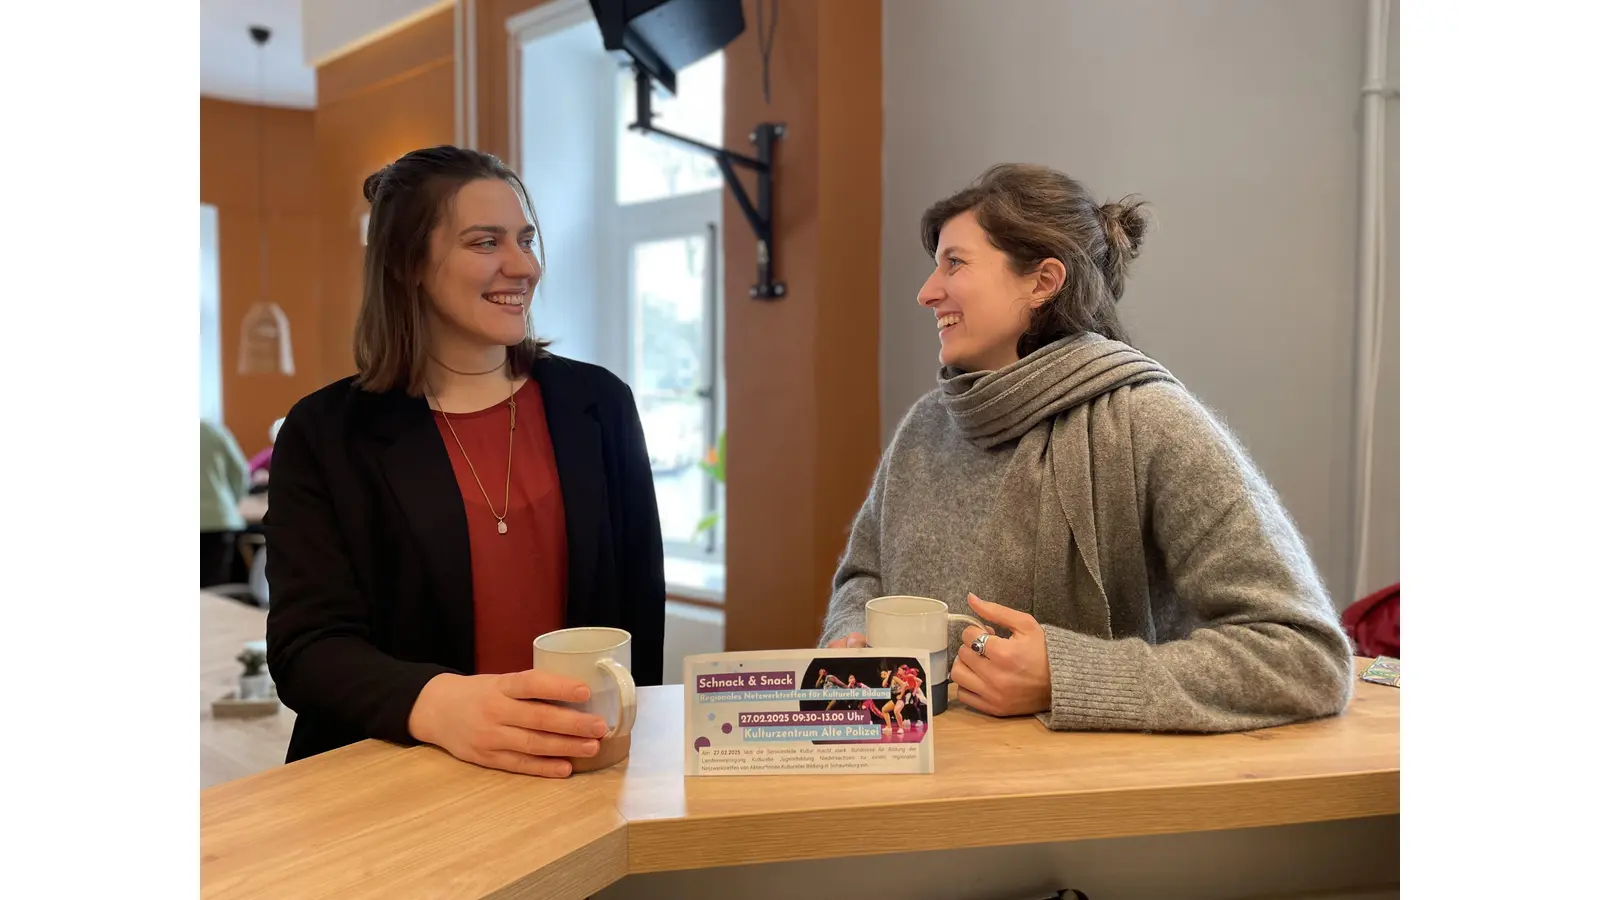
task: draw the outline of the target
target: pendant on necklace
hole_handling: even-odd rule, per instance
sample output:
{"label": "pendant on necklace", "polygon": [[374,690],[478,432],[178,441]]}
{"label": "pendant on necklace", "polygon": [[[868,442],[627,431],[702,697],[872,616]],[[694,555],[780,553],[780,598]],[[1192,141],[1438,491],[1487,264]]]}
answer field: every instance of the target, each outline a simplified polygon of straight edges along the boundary
{"label": "pendant on necklace", "polygon": [[498,533],[503,535],[507,533],[508,529],[506,522],[503,520],[498,521]]}

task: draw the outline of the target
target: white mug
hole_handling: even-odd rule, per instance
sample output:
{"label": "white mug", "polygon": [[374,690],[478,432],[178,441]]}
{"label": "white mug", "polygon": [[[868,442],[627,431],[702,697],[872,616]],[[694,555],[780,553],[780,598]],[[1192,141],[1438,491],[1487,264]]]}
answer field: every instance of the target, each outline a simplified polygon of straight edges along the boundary
{"label": "white mug", "polygon": [[599,750],[594,757],[571,759],[574,773],[606,768],[628,757],[637,709],[636,686],[629,668],[631,664],[631,633],[621,629],[602,627],[577,627],[550,632],[535,638],[533,668],[582,681],[590,688],[590,700],[566,705],[603,717],[611,728],[599,741]]}
{"label": "white mug", "polygon": [[952,624],[972,625],[988,631],[989,625],[971,616],[949,612],[948,605],[936,599],[911,596],[887,596],[873,599],[866,602],[867,644],[873,647],[918,649],[929,652],[930,699],[933,716],[944,712],[948,705],[949,647],[949,630]]}

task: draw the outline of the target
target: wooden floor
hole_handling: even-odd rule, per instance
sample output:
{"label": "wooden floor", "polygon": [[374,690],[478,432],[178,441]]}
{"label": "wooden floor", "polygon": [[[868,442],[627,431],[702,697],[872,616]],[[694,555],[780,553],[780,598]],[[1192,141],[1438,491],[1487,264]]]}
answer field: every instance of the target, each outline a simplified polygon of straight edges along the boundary
{"label": "wooden floor", "polygon": [[266,612],[232,599],[201,592],[200,767],[202,788],[246,776],[282,764],[294,719],[294,712],[282,707],[276,715],[251,719],[213,718],[210,703],[236,689],[241,667],[235,658],[247,641],[264,639]]}

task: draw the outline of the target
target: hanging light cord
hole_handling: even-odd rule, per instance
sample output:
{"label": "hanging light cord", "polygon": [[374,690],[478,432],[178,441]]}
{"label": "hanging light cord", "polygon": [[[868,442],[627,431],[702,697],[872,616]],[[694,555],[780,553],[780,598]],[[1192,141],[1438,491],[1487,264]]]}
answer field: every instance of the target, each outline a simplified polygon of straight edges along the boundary
{"label": "hanging light cord", "polygon": [[778,8],[776,0],[772,0],[771,7],[771,27],[770,32],[765,26],[763,13],[766,3],[761,0],[757,0],[756,6],[758,31],[762,61],[763,89],[766,104],[771,105],[770,84],[770,60],[777,23],[778,13]]}
{"label": "hanging light cord", "polygon": [[258,46],[258,100],[257,121],[258,139],[257,143],[258,163],[258,212],[260,227],[260,297],[268,297],[268,216],[266,206],[266,189],[265,185],[266,169],[265,158],[266,154],[264,121],[265,117],[265,82],[264,65],[265,45],[271,34],[263,26],[259,31],[252,29],[251,33]]}

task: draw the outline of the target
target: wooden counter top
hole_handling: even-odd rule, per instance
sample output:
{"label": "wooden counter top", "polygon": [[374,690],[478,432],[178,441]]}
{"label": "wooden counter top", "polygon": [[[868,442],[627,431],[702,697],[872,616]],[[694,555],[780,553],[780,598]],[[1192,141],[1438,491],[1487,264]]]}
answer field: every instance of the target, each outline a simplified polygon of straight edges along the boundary
{"label": "wooden counter top", "polygon": [[[1350,709],[1339,718],[1243,734],[1207,736],[1051,733],[1032,718],[996,720],[956,707],[936,720],[935,775],[682,777],[682,686],[643,689],[630,762],[609,770],[553,782],[479,769],[429,747],[401,748],[370,741],[202,792],[202,887],[207,898],[280,897],[584,897],[631,873],[866,854],[1218,830],[1399,814],[1399,689],[1359,682]],[[844,844],[835,835],[859,829],[865,820],[892,821],[867,847]]]}
{"label": "wooden counter top", "polygon": [[625,822],[591,779],[578,778],[556,781],[519,776],[468,766],[431,747],[400,748],[370,740],[317,757],[202,791],[202,894],[208,898],[585,897],[626,875]]}

